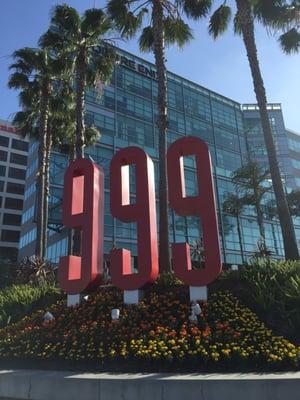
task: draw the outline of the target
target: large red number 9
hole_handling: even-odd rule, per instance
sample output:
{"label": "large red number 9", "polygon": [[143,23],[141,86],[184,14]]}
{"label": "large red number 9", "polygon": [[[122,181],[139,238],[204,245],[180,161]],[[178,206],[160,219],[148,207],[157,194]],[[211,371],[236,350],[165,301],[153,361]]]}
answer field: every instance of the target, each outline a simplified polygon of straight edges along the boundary
{"label": "large red number 9", "polygon": [[[205,269],[193,270],[191,265],[190,250],[188,243],[178,243],[172,245],[173,262],[173,266],[176,276],[191,286],[205,286],[217,278],[221,271],[222,266],[219,239],[218,225],[216,208],[210,154],[207,144],[198,138],[190,136],[178,140],[171,145],[167,154],[167,164],[169,187],[169,200],[171,206],[177,214],[184,216],[195,215],[201,218],[202,225],[205,256]],[[196,165],[198,196],[186,196],[185,189],[184,166],[183,157],[195,155]]]}
{"label": "large red number 9", "polygon": [[79,159],[72,162],[66,171],[64,181],[63,208],[63,223],[66,227],[78,229],[82,230],[81,256],[77,256],[71,255],[60,258],[58,274],[60,285],[68,294],[77,294],[94,290],[101,282],[101,277],[103,269],[103,237],[104,215],[104,174],[103,169],[99,167],[88,159]]}
{"label": "large red number 9", "polygon": [[[135,147],[129,147],[119,151],[113,158],[110,165],[110,204],[112,216],[119,219],[124,222],[137,222],[138,264],[138,273],[131,273],[131,251],[124,249],[113,249],[110,254],[112,284],[124,290],[133,290],[140,289],[148,283],[154,282],[158,275],[157,227],[156,222],[155,183],[153,162],[149,157],[141,148]],[[130,205],[129,167],[131,164],[135,165],[136,177],[136,203]]]}

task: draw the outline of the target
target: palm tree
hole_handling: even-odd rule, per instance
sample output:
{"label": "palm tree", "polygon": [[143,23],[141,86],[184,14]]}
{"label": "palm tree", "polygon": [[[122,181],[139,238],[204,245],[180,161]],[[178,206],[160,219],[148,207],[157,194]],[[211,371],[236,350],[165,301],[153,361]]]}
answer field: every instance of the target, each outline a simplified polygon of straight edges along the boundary
{"label": "palm tree", "polygon": [[[43,252],[45,256],[47,245],[48,211],[49,195],[49,190],[50,184],[49,179],[50,161],[50,157],[52,146],[58,146],[70,136],[75,130],[75,125],[70,118],[69,109],[68,107],[70,88],[65,84],[58,85],[58,81],[49,95],[49,109],[45,150],[44,182],[43,185],[44,187],[42,212],[44,224],[43,235]],[[27,89],[23,89],[19,94],[20,101],[23,110],[16,113],[13,119],[13,123],[23,135],[27,134],[35,140],[39,140],[39,132],[38,125],[40,116],[39,103],[39,87],[33,82]],[[37,206],[38,216],[40,212]],[[36,215],[36,221],[38,219]]]}
{"label": "palm tree", "polygon": [[[123,36],[126,37],[131,37],[135,35],[140,31],[139,43],[141,51],[151,51],[154,55],[156,68],[158,88],[158,95],[157,99],[158,113],[157,123],[159,134],[159,246],[159,263],[161,272],[170,270],[169,239],[168,210],[168,197],[166,167],[166,154],[167,142],[166,138],[168,125],[167,108],[167,75],[165,53],[165,48],[167,45],[178,44],[181,48],[193,37],[189,27],[180,16],[183,13],[194,18],[200,18],[205,16],[209,11],[212,0],[198,0],[197,2],[184,0],[177,1],[167,0],[108,0],[108,12]],[[197,3],[198,7],[194,7]]]}
{"label": "palm tree", "polygon": [[[276,235],[275,228],[273,221],[276,219],[278,219],[278,215],[276,205],[275,199],[274,201],[273,199],[268,201],[265,208],[265,212],[266,218],[270,220],[271,222],[271,228],[273,239],[275,254],[278,255],[279,253],[278,243]],[[291,210],[290,208],[290,212],[292,216]]]}
{"label": "palm tree", "polygon": [[[24,114],[17,114],[15,118],[15,123],[19,123],[23,120],[23,130],[28,129],[28,133],[38,133],[39,146],[38,157],[37,192],[37,213],[36,217],[37,231],[37,236],[35,254],[43,258],[45,254],[45,245],[47,230],[43,209],[45,198],[45,182],[47,137],[48,133],[50,103],[50,99],[53,89],[53,83],[66,67],[65,60],[53,58],[49,51],[42,49],[24,48],[13,52],[14,63],[9,68],[14,71],[9,78],[8,87],[21,90],[19,97],[21,106],[23,107]],[[28,107],[30,102],[33,107]]]}
{"label": "palm tree", "polygon": [[232,182],[235,184],[237,192],[242,195],[241,200],[244,205],[250,205],[254,206],[256,212],[260,235],[262,241],[265,241],[264,216],[263,213],[262,201],[265,194],[271,190],[270,185],[266,185],[267,180],[269,179],[270,175],[269,171],[265,170],[259,166],[257,162],[251,160],[249,163],[241,167],[232,173]]}
{"label": "palm tree", "polygon": [[227,194],[223,202],[223,212],[227,214],[229,214],[235,217],[236,219],[236,224],[238,236],[242,262],[244,265],[245,259],[244,252],[242,235],[240,218],[245,206],[245,204],[242,198],[241,198],[237,195],[233,193],[227,193]]}
{"label": "palm tree", "polygon": [[[269,162],[271,175],[282,233],[286,259],[298,259],[299,255],[293,223],[290,214],[282,183],[273,136],[267,110],[267,100],[265,88],[258,57],[254,29],[254,20],[256,18],[265,25],[271,24],[274,19],[281,11],[281,7],[284,2],[280,0],[269,1],[263,0],[235,0],[237,10],[234,20],[235,32],[241,34],[246,50],[253,81],[254,89],[258,105]],[[232,13],[231,9],[225,2],[215,11],[210,20],[209,31],[215,39],[227,29]]]}
{"label": "palm tree", "polygon": [[286,54],[297,53],[300,51],[300,5],[299,0],[293,0],[288,2],[284,2],[280,12],[274,17],[272,21],[273,27],[277,30],[283,31],[279,38],[279,42],[282,49]]}
{"label": "palm tree", "polygon": [[81,17],[76,10],[66,4],[55,6],[52,14],[50,26],[48,30],[41,38],[39,43],[43,47],[51,49],[59,54],[63,54],[73,61],[73,70],[75,75],[76,101],[76,154],[77,158],[84,158],[84,148],[86,144],[86,130],[84,121],[85,105],[85,90],[89,87],[94,86],[98,81],[107,82],[111,77],[115,61],[115,53],[111,46],[109,46],[110,40],[106,37],[111,31],[112,25],[110,20],[101,9],[87,9]]}

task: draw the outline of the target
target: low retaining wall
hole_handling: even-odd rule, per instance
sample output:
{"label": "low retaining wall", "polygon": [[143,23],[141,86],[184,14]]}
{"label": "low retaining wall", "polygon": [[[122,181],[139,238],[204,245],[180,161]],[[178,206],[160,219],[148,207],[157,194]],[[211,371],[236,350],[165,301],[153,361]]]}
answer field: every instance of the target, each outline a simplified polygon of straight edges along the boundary
{"label": "low retaining wall", "polygon": [[100,374],[53,371],[27,370],[1,370],[0,375],[0,399],[29,400],[142,400],[283,400],[300,400],[300,372],[292,373],[264,374],[192,374],[188,375],[168,374]]}

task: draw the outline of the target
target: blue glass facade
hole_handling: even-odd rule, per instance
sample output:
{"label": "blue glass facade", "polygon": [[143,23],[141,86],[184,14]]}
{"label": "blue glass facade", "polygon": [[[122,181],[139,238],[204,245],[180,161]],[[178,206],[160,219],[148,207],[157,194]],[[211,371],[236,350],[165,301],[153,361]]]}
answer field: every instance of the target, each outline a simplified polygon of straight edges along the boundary
{"label": "blue glass facade", "polygon": [[[120,63],[116,66],[111,83],[103,89],[101,95],[97,89],[86,92],[86,123],[98,127],[102,135],[96,146],[86,149],[86,154],[105,169],[105,254],[115,245],[127,248],[136,253],[136,224],[126,224],[110,216],[109,203],[109,162],[118,149],[132,145],[138,145],[146,151],[154,162],[156,180],[158,180],[158,132],[156,127],[157,113],[157,85],[154,66],[145,61],[125,52],[121,52]],[[227,193],[233,193],[235,189],[231,181],[231,173],[248,160],[245,123],[242,109],[240,104],[171,73],[168,73],[168,118],[169,122],[167,139],[169,144],[186,135],[194,135],[206,141],[209,145],[213,164],[220,229],[220,237],[224,262],[228,264],[241,264],[240,246],[235,217],[221,213],[222,203]],[[66,155],[53,152],[51,159],[51,192],[49,211],[50,221],[48,255],[52,261],[57,261],[59,256],[67,253],[66,233],[61,224],[61,207],[63,176],[68,160]],[[179,217],[170,210],[169,214],[170,234],[171,242],[187,241],[192,243],[201,237],[201,221],[191,217]],[[241,220],[243,247],[247,256],[251,255],[255,249],[259,235],[254,211],[249,206]],[[34,203],[35,195],[34,184],[37,153],[36,143],[32,142],[30,147],[28,172],[24,205],[24,214]],[[33,254],[35,235],[33,217],[25,222],[22,228],[19,258]],[[265,226],[268,246],[278,258],[283,255],[282,240],[277,221],[266,221]],[[186,158],[185,163],[186,188],[189,195],[195,190],[195,174],[193,158]],[[131,179],[131,194],[134,199],[134,179]],[[135,170],[131,170],[132,178]]]}

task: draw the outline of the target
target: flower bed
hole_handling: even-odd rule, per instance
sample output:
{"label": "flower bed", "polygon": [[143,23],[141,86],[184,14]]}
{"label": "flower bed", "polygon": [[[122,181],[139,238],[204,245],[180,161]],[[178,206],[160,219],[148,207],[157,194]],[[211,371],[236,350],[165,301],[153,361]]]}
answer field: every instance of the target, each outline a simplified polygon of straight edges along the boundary
{"label": "flower bed", "polygon": [[[186,287],[166,288],[152,287],[146,294],[144,301],[138,306],[124,306],[120,292],[112,288],[98,291],[78,307],[68,308],[61,302],[51,306],[48,310],[55,316],[55,320],[45,324],[41,321],[45,310],[40,311],[7,328],[0,330],[0,360],[13,359],[67,361],[71,363],[79,363],[92,362],[101,369],[108,365],[117,365],[116,369],[121,370],[123,365],[131,365],[137,370],[234,370],[270,370],[295,369],[298,365],[299,348],[283,338],[274,336],[249,309],[241,305],[237,299],[227,292],[213,293],[207,302],[201,304],[202,311],[196,322],[189,322],[190,307]],[[120,318],[116,321],[111,321],[111,312],[113,308],[120,308]]]}

